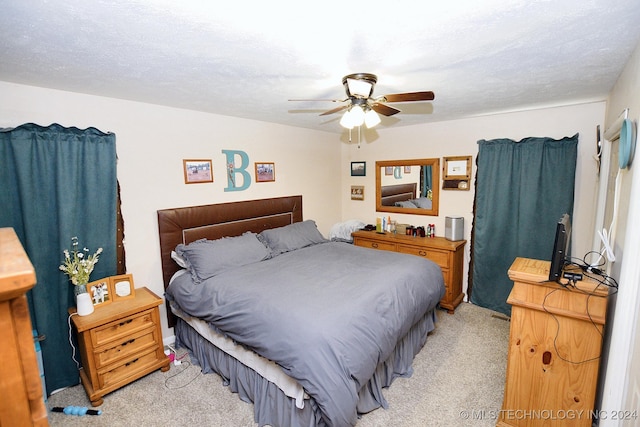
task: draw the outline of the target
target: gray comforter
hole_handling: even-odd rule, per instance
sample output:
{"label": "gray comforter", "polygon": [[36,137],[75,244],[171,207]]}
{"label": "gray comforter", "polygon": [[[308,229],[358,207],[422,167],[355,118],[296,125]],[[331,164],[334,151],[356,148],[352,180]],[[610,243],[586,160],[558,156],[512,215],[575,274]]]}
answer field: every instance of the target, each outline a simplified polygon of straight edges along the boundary
{"label": "gray comforter", "polygon": [[331,426],[353,426],[357,420],[356,406],[360,389],[373,375],[378,364],[388,358],[399,339],[441,299],[444,293],[443,277],[439,267],[430,261],[416,256],[374,250],[336,242],[327,242],[285,253],[270,259],[219,274],[195,285],[187,273],[179,277],[168,287],[166,296],[188,314],[205,319],[231,338],[280,365],[288,375],[298,380],[310,396],[314,398],[322,412],[324,421]]}

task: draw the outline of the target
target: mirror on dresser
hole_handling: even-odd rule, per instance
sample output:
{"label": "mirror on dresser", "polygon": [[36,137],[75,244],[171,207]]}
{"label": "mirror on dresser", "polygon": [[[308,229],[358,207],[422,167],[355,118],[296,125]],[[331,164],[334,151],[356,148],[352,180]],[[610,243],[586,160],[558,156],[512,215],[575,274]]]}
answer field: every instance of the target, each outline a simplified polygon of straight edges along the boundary
{"label": "mirror on dresser", "polygon": [[428,158],[426,159],[419,159],[376,161],[376,210],[382,212],[438,216],[439,190],[439,175],[440,163],[439,158]]}

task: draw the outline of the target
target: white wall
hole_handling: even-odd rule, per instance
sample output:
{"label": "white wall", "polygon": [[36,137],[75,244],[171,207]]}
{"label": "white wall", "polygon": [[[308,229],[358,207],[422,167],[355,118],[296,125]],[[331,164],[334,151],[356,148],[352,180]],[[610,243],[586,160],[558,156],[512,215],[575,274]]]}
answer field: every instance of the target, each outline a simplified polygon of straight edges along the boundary
{"label": "white wall", "polygon": [[[122,209],[125,226],[125,241],[127,272],[133,274],[136,287],[146,286],[161,297],[164,291],[162,281],[156,211],[165,208],[302,194],[304,219],[315,219],[321,232],[326,236],[332,224],[340,220],[340,198],[336,189],[340,187],[340,140],[335,134],[153,105],[0,82],[0,127],[13,127],[30,122],[45,126],[54,123],[81,128],[92,127],[115,133],[118,159],[118,177],[121,187]],[[223,192],[227,185],[225,159],[221,149],[244,151],[249,155],[251,176],[254,162],[275,162],[275,182],[251,184],[247,191]],[[184,184],[182,159],[213,159],[214,182],[206,184]],[[161,306],[164,338],[172,336],[174,332],[166,327],[165,305]]]}
{"label": "white wall", "polygon": [[[358,219],[368,223],[375,223],[375,161],[420,158],[439,158],[442,166],[442,157],[473,155],[471,190],[467,191],[440,190],[439,216],[391,215],[392,219],[415,225],[435,223],[437,236],[444,235],[445,216],[463,216],[466,240],[470,240],[474,194],[473,183],[476,171],[475,162],[478,150],[477,140],[484,139],[507,138],[518,140],[528,137],[552,137],[557,139],[579,133],[578,154],[576,173],[576,187],[572,239],[572,254],[585,254],[591,249],[597,167],[592,157],[595,153],[597,124],[603,126],[605,110],[605,102],[598,102],[569,106],[500,114],[406,127],[380,129],[366,135],[370,141],[363,139],[359,149],[356,143],[342,145],[342,176],[343,182],[341,194],[343,219]],[[351,161],[366,161],[366,177],[350,177],[350,165]],[[350,185],[365,185],[365,201],[350,201]],[[467,276],[470,250],[467,243],[465,250],[464,292],[467,288]],[[437,99],[433,105],[437,110]]]}
{"label": "white wall", "polygon": [[[611,274],[618,280],[619,288],[618,294],[610,299],[605,338],[604,360],[602,366],[604,373],[601,377],[602,399],[602,408],[610,414],[614,411],[637,410],[640,406],[640,340],[637,335],[640,328],[640,248],[640,191],[640,174],[635,170],[640,162],[636,148],[636,155],[629,168],[622,170],[619,200],[620,202],[615,247],[616,260]],[[639,43],[609,96],[606,118],[607,129],[625,108],[629,108],[629,118],[637,124],[640,119],[640,45]],[[609,416],[601,419],[600,426],[637,425],[637,419],[622,420]],[[613,192],[609,191],[608,204],[612,204],[614,197]],[[615,168],[618,159],[613,159]]]}

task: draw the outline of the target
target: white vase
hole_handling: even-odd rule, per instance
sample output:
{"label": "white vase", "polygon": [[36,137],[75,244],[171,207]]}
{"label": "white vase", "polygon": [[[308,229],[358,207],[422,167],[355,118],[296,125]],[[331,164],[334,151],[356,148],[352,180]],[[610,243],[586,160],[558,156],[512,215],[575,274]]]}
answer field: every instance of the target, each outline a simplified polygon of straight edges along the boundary
{"label": "white vase", "polygon": [[89,293],[85,292],[86,293],[81,293],[76,296],[76,300],[77,314],[81,316],[85,316],[93,313],[94,309],[93,303],[91,297]]}

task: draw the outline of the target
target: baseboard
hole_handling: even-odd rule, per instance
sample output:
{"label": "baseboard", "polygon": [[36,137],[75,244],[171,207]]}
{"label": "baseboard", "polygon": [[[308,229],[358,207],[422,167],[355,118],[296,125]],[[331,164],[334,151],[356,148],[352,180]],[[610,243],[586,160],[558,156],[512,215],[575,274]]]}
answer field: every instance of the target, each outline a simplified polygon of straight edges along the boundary
{"label": "baseboard", "polygon": [[168,345],[174,346],[175,342],[175,335],[171,335],[171,336],[164,338],[163,339],[163,345],[166,349]]}

